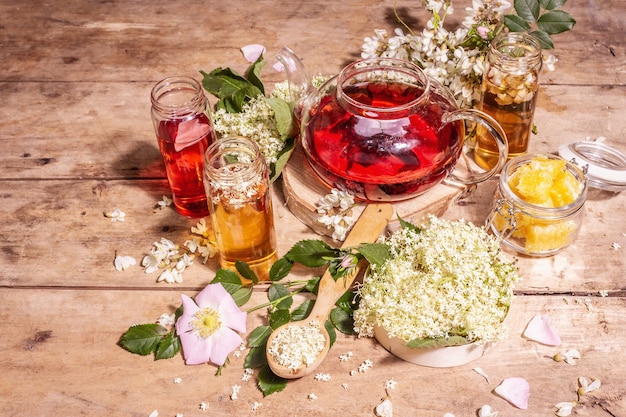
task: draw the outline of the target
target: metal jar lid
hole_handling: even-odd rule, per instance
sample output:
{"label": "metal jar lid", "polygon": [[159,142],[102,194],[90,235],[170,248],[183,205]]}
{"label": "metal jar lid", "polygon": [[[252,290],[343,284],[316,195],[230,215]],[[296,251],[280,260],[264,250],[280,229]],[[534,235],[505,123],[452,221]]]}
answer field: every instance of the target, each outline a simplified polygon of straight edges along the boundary
{"label": "metal jar lid", "polygon": [[620,192],[626,189],[626,154],[601,142],[583,141],[561,145],[558,150],[559,155],[564,159],[569,161],[583,169],[589,186],[607,191]]}

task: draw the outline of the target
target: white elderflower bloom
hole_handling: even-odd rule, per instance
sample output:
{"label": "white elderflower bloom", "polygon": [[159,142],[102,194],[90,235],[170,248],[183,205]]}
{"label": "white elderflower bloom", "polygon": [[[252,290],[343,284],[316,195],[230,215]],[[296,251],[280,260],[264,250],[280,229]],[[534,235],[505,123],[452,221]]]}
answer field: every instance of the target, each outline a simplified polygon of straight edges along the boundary
{"label": "white elderflower bloom", "polygon": [[163,313],[156,322],[161,325],[164,326],[171,326],[175,324],[175,314],[173,313],[171,314]]}
{"label": "white elderflower bloom", "polygon": [[169,197],[165,195],[163,195],[161,200],[157,202],[157,207],[161,209],[167,207],[171,206],[173,202],[172,198]]}

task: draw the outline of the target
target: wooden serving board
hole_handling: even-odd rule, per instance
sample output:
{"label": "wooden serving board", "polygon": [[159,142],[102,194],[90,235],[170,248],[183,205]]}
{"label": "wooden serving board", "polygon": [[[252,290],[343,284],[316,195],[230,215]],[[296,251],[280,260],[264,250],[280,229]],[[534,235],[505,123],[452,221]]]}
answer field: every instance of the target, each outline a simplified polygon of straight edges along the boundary
{"label": "wooden serving board", "polygon": [[[306,159],[301,146],[297,145],[289,161],[282,171],[282,178],[283,190],[288,207],[295,217],[308,226],[317,233],[324,236],[331,236],[333,231],[318,221],[320,216],[316,210],[316,203],[323,197],[331,192],[331,187],[324,183],[314,171]],[[469,187],[463,185],[449,184],[444,182],[435,186],[422,195],[406,200],[392,203],[397,215],[393,215],[387,227],[387,231],[393,231],[399,227],[398,214],[402,219],[419,224],[421,219],[430,214],[441,216],[453,201],[463,195]],[[368,203],[358,201],[353,209],[353,217],[358,218]]]}

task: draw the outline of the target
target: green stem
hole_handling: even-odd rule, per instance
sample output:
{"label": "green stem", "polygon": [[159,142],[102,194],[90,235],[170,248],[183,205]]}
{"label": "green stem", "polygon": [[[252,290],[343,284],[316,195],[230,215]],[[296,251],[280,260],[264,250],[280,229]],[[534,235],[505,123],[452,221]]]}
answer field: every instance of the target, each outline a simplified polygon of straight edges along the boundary
{"label": "green stem", "polygon": [[252,307],[246,311],[247,314],[259,310],[259,309],[267,307],[278,304],[284,300],[289,298],[305,289],[304,285],[303,287],[297,289],[293,291],[288,295],[286,295],[275,300]]}

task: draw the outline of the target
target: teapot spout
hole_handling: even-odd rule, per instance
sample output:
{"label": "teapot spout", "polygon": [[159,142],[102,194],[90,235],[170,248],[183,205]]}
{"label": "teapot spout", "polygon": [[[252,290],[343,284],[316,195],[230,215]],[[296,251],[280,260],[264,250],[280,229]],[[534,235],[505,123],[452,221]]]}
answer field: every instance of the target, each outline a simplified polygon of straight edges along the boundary
{"label": "teapot spout", "polygon": [[275,57],[279,64],[277,68],[286,72],[289,88],[290,100],[294,108],[295,114],[299,120],[303,101],[313,87],[302,62],[296,54],[288,47],[282,47]]}

